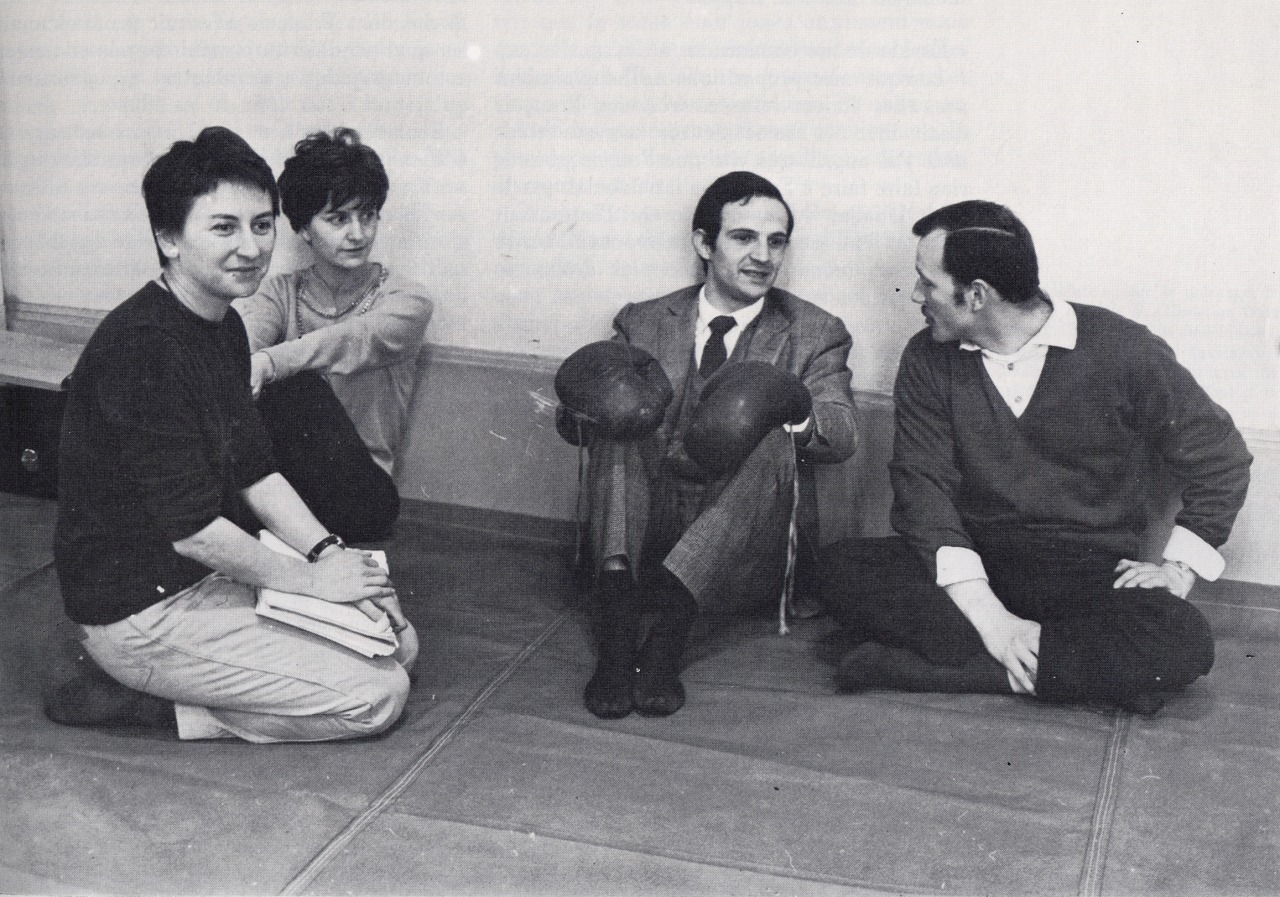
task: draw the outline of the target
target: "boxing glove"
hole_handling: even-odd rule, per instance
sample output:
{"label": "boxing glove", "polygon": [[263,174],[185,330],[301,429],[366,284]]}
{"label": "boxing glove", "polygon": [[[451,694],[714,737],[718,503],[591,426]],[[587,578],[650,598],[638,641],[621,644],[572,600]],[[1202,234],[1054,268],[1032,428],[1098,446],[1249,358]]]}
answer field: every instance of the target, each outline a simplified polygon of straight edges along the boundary
{"label": "boxing glove", "polygon": [[673,396],[671,385],[659,362],[644,350],[623,342],[610,340],[588,344],[570,355],[558,369],[554,382],[555,391],[565,411],[557,413],[557,431],[572,444],[578,444],[578,420],[583,422],[582,432],[589,439],[595,436],[616,440],[636,440],[652,434],[660,425]]}
{"label": "boxing glove", "polygon": [[736,470],[769,431],[786,423],[798,424],[808,418],[812,409],[812,400],[807,388],[799,378],[787,371],[759,361],[724,364],[704,387],[684,439],[685,452],[706,472],[718,477]]}

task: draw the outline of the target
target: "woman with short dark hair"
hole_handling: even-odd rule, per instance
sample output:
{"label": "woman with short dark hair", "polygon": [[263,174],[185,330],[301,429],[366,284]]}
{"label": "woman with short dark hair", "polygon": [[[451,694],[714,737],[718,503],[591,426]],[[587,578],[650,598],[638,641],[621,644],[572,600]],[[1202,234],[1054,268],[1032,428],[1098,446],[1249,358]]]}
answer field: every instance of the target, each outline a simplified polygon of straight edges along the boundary
{"label": "woman with short dark hair", "polygon": [[252,351],[251,380],[283,470],[322,521],[348,539],[363,540],[384,537],[399,511],[398,496],[391,479],[417,376],[418,359],[433,306],[423,287],[369,260],[390,184],[379,156],[351,128],[337,128],[332,133],[316,132],[297,143],[278,180],[284,213],[313,256],[312,265],[268,280],[257,294],[236,304],[246,323]]}
{"label": "woman with short dark hair", "polygon": [[[272,258],[278,202],[270,167],[239,136],[224,128],[207,128],[193,141],[179,141],[153,164],[142,183],[162,271],[105,317],[87,344],[71,377],[61,440],[59,513],[53,550],[67,615],[81,627],[84,650],[98,665],[45,693],[45,714],[64,725],[148,727],[189,739],[235,737],[257,742],[330,740],[375,733],[391,725],[403,710],[418,642],[386,573],[364,552],[350,550],[313,515],[280,471],[250,393],[248,344],[244,326],[231,303],[256,291]],[[367,658],[331,642],[256,615],[259,586],[342,604],[357,603],[372,617],[385,613],[389,656]],[[263,527],[308,560],[277,554],[249,534]]]}

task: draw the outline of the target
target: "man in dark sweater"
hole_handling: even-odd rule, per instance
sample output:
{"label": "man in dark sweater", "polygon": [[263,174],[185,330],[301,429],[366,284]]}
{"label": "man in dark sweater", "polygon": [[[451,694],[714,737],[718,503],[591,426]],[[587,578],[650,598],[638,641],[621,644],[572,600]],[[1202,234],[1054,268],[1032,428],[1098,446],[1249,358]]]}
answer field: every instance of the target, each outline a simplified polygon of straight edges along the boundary
{"label": "man in dark sweater", "polygon": [[[222,128],[207,128],[193,141],[180,141],[154,163],[142,184],[162,272],[104,318],[75,367],[64,417],[55,559],[68,616],[81,627],[85,652],[98,664],[46,693],[45,710],[50,719],[72,726],[143,726],[187,739],[237,737],[256,742],[329,740],[371,734],[392,725],[404,707],[417,643],[386,573],[363,552],[349,551],[319,523],[276,467],[267,433],[251,399],[247,334],[230,301],[253,293],[267,269],[274,243],[278,196],[270,168],[240,137]],[[255,613],[255,588],[259,585],[339,603],[361,603],[372,616],[381,608],[400,632],[400,647],[392,656],[368,658],[317,636],[264,619]],[[312,563],[273,552],[249,534],[261,525]]]}
{"label": "man in dark sweater", "polygon": [[[918,280],[912,299],[920,305],[929,328],[915,335],[904,350],[895,387],[896,434],[890,473],[895,497],[891,520],[899,538],[842,541],[826,550],[824,601],[843,628],[837,683],[848,692],[869,688],[1025,693],[1053,702],[1098,702],[1149,713],[1212,666],[1214,641],[1205,618],[1185,600],[1197,576],[1216,580],[1225,565],[1219,553],[1246,495],[1251,457],[1228,414],[1208,397],[1166,344],[1144,327],[1102,308],[1053,301],[1040,288],[1031,234],[1007,208],[971,200],[940,209],[916,222]],[[1160,562],[1137,561],[1159,463],[1181,484],[1181,508]]]}

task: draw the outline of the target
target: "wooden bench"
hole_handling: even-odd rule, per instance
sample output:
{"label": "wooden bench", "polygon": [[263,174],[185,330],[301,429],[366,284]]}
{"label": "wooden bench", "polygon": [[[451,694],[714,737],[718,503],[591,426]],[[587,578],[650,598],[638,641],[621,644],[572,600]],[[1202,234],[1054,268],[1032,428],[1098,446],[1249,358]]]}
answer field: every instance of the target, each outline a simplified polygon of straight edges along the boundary
{"label": "wooden bench", "polygon": [[0,329],[0,490],[49,498],[56,496],[58,445],[65,394],[70,375],[83,349],[82,345]]}
{"label": "wooden bench", "polygon": [[0,330],[0,383],[4,383],[52,391],[62,391],[81,353],[83,346],[33,335],[4,330]]}

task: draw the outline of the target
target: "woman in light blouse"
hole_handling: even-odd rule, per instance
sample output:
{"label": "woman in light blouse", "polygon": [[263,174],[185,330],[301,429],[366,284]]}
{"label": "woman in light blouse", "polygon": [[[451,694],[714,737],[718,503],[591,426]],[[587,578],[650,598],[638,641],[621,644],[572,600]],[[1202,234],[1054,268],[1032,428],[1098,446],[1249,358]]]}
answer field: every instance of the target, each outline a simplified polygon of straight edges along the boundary
{"label": "woman in light blouse", "polygon": [[283,470],[320,519],[346,539],[369,540],[385,536],[398,513],[399,501],[392,478],[417,376],[418,361],[433,306],[423,287],[369,260],[390,183],[378,155],[351,128],[336,128],[332,133],[316,132],[299,142],[278,180],[283,212],[313,255],[313,265],[268,279],[256,295],[236,303],[250,336],[251,384]]}

